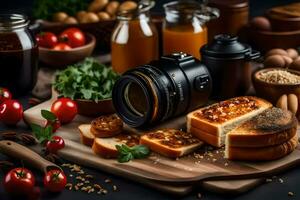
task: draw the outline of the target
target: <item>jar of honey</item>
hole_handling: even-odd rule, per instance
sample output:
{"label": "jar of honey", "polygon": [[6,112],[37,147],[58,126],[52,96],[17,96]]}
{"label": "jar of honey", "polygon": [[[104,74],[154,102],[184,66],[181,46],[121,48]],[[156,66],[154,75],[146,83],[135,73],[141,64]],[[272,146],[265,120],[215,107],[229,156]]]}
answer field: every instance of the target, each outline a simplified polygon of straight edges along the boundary
{"label": "jar of honey", "polygon": [[168,3],[164,5],[165,13],[165,18],[163,26],[163,54],[171,54],[177,52],[184,52],[194,56],[195,57],[200,59],[199,49],[204,45],[207,44],[208,36],[206,24],[209,20],[215,18],[219,17],[219,11],[216,9],[208,7],[203,3],[198,2],[200,1],[186,0],[188,1],[176,1]]}
{"label": "jar of honey", "polygon": [[155,26],[150,19],[150,15],[149,11],[155,5],[154,1],[141,1],[138,6],[137,9],[118,13],[118,17],[117,15],[118,22],[113,32],[112,36],[111,45],[112,67],[115,72],[121,74],[132,68],[148,63],[153,60],[158,59],[159,52],[158,41],[158,34],[157,30]]}

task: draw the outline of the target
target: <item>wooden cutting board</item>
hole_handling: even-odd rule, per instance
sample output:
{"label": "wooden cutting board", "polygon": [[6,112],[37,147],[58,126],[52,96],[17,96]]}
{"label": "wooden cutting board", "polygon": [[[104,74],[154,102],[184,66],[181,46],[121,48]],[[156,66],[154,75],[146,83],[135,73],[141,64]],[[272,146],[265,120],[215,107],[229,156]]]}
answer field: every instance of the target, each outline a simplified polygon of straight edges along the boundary
{"label": "wooden cutting board", "polygon": [[[262,182],[262,177],[269,176],[296,166],[300,161],[300,148],[298,147],[294,152],[282,159],[268,162],[239,162],[229,161],[223,158],[223,154],[221,150],[208,151],[204,147],[200,149],[196,156],[192,155],[175,160],[166,158],[154,153],[147,159],[142,159],[123,164],[119,163],[114,159],[104,159],[95,155],[90,148],[80,144],[79,139],[78,125],[84,123],[88,123],[92,120],[86,117],[78,116],[73,122],[60,128],[58,134],[65,138],[66,146],[59,154],[65,159],[83,165],[96,168],[106,172],[125,177],[145,184],[167,192],[178,194],[185,194],[191,191],[194,187],[201,186],[217,192],[243,192],[252,188]],[[30,123],[45,124],[40,115],[40,109],[50,109],[53,100],[49,100],[24,112],[24,119]],[[171,128],[183,128],[185,125],[185,118],[178,118],[154,128],[170,127]],[[125,127],[133,131],[138,131]],[[239,179],[247,179],[245,180],[237,180]]]}

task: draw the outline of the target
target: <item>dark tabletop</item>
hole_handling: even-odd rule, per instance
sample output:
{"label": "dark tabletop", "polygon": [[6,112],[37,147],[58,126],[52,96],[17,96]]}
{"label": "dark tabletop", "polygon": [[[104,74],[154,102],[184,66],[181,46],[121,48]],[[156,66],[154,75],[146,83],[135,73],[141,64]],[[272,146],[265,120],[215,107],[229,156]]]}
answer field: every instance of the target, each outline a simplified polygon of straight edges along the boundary
{"label": "dark tabletop", "polygon": [[[101,184],[108,189],[108,193],[105,195],[100,195],[96,193],[90,194],[82,192],[65,190],[58,194],[48,194],[42,187],[42,180],[43,174],[40,172],[32,169],[33,173],[36,175],[37,183],[36,185],[41,186],[42,194],[42,200],[49,200],[53,199],[58,200],[80,200],[84,199],[87,200],[106,199],[115,200],[120,199],[137,200],[144,199],[142,200],[151,199],[159,200],[174,199],[198,199],[197,194],[201,193],[201,199],[218,200],[228,199],[235,200],[269,200],[300,199],[300,192],[299,188],[300,184],[300,169],[296,167],[294,169],[282,174],[280,174],[273,178],[271,182],[263,184],[248,192],[243,194],[228,195],[222,194],[216,194],[199,189],[196,190],[189,195],[185,197],[172,196],[164,193],[162,193],[134,182],[108,174],[104,172],[86,168],[83,169],[89,174],[94,175],[94,182]],[[1,124],[0,125],[0,131],[11,130],[15,130],[23,132],[29,131],[27,127],[22,123],[16,128],[9,128]],[[0,185],[0,200],[7,200],[9,199],[3,190],[2,183]],[[20,98],[25,108],[28,108],[27,102],[29,98]],[[0,160],[5,160],[10,159],[5,156],[0,154]],[[18,168],[21,166],[20,161],[13,161]],[[112,185],[116,185],[118,189],[115,191],[112,190]],[[105,183],[106,178],[112,180],[112,183]],[[289,196],[288,192],[293,192],[295,196]],[[0,178],[3,179],[3,172],[0,171]],[[69,178],[69,170],[64,170]]]}

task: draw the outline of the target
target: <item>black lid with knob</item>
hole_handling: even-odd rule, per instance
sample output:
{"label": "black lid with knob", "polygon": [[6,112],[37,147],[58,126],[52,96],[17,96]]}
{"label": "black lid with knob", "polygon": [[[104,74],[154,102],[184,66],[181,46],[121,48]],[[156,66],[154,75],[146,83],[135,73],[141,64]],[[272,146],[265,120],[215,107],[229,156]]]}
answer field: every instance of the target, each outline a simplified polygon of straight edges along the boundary
{"label": "black lid with knob", "polygon": [[257,58],[261,55],[260,54],[259,52],[253,52],[251,47],[249,45],[241,43],[238,41],[238,37],[224,34],[220,34],[222,35],[216,35],[214,38],[213,42],[202,47],[200,51],[202,57],[206,57],[206,56],[217,59],[231,60],[240,59],[247,59],[252,60]]}

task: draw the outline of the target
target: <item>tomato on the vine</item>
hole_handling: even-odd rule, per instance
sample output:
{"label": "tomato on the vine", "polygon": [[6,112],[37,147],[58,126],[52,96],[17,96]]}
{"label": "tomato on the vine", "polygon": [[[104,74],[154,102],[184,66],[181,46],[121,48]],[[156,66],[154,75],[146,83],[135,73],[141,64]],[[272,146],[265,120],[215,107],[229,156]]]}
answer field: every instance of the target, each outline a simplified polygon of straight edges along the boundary
{"label": "tomato on the vine", "polygon": [[53,33],[49,32],[42,32],[37,35],[36,36],[36,40],[39,46],[47,48],[52,48],[57,44],[58,40],[57,36]]}
{"label": "tomato on the vine", "polygon": [[0,104],[7,100],[8,100],[12,99],[12,95],[10,91],[8,89],[4,88],[0,88]]}
{"label": "tomato on the vine", "polygon": [[47,151],[51,153],[57,153],[57,151],[64,148],[65,147],[65,143],[62,137],[58,136],[54,136],[49,140],[47,141],[46,146]]}
{"label": "tomato on the vine", "polygon": [[46,189],[52,192],[59,192],[63,190],[64,189],[67,182],[67,179],[65,175],[62,171],[58,170],[51,170],[47,172],[44,178],[44,185]]}
{"label": "tomato on the vine", "polygon": [[15,168],[8,172],[5,177],[3,183],[5,191],[12,195],[29,195],[33,191],[35,183],[35,179],[34,176],[31,171],[25,168]]}
{"label": "tomato on the vine", "polygon": [[86,41],[85,35],[84,34],[80,29],[76,28],[68,28],[60,34],[59,39],[60,41],[65,43],[72,47],[73,48],[79,47],[85,45]]}
{"label": "tomato on the vine", "polygon": [[73,49],[67,44],[63,43],[60,43],[56,44],[53,48],[53,50],[62,51],[69,50]]}
{"label": "tomato on the vine", "polygon": [[23,108],[21,104],[16,100],[5,100],[0,106],[0,121],[8,125],[14,125],[18,123],[23,117]]}
{"label": "tomato on the vine", "polygon": [[75,102],[69,98],[59,98],[52,104],[51,108],[51,112],[55,114],[60,122],[63,124],[71,122],[73,120],[77,113],[77,106]]}

